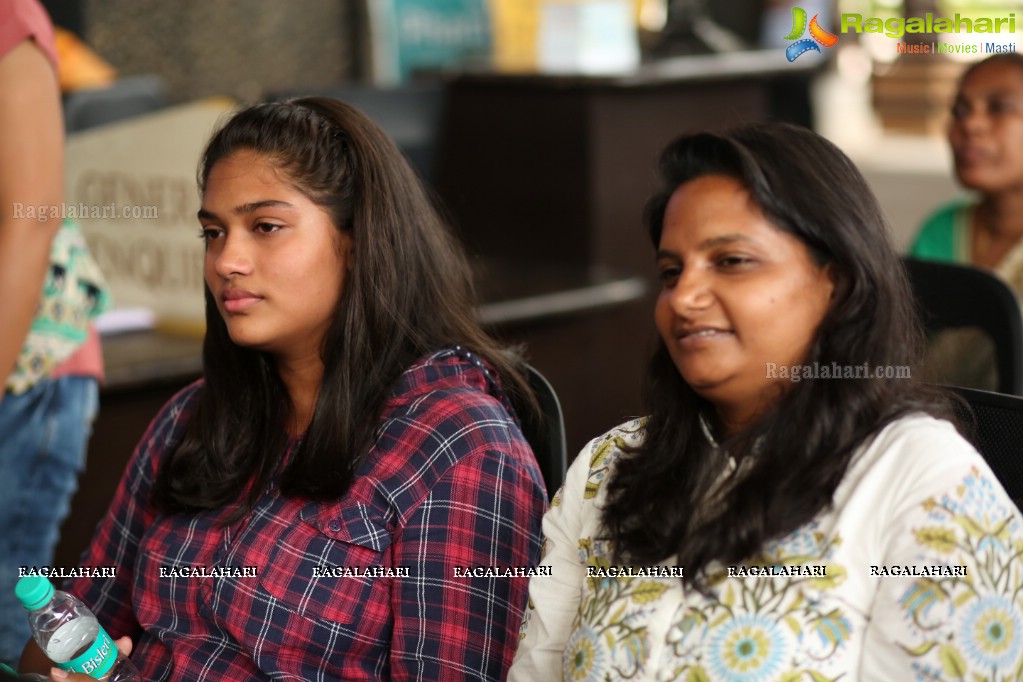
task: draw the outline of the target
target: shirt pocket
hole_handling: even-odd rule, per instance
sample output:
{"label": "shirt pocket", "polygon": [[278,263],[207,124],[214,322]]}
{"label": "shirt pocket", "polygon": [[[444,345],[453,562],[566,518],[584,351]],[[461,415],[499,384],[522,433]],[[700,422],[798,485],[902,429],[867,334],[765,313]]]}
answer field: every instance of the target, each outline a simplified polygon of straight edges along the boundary
{"label": "shirt pocket", "polygon": [[363,503],[342,507],[312,503],[302,509],[296,522],[282,534],[260,574],[260,585],[288,610],[305,617],[346,624],[358,622],[372,604],[378,609],[384,608],[389,600],[391,579],[362,575],[366,569],[390,564],[391,535],[384,521]]}

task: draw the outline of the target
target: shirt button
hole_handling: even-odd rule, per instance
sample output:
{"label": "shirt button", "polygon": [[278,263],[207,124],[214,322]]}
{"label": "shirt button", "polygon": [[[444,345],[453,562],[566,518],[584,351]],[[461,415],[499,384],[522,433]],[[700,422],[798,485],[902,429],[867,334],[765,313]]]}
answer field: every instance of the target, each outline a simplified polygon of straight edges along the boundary
{"label": "shirt button", "polygon": [[333,532],[341,531],[341,523],[337,520],[331,520],[328,524],[328,529]]}

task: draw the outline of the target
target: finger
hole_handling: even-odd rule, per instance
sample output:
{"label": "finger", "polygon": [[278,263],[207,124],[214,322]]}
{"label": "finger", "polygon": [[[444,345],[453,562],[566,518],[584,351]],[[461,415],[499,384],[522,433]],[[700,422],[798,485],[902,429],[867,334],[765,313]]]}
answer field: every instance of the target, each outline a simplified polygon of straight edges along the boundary
{"label": "finger", "polygon": [[50,679],[56,682],[95,682],[95,679],[84,673],[69,673],[58,668],[51,668],[50,675]]}
{"label": "finger", "polygon": [[124,636],[115,641],[115,645],[121,654],[126,657],[130,655],[133,648],[133,643],[130,637]]}

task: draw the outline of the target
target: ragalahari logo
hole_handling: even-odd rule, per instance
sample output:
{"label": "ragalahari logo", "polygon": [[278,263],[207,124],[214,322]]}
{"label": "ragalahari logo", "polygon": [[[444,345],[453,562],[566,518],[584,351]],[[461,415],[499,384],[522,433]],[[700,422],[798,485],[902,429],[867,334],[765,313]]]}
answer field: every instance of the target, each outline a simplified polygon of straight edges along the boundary
{"label": "ragalahari logo", "polygon": [[838,42],[838,36],[823,29],[818,22],[819,15],[815,14],[810,22],[808,28],[811,38],[799,39],[807,29],[807,12],[801,7],[792,7],[792,30],[784,39],[797,41],[786,47],[786,56],[788,61],[792,62],[804,53],[812,50],[821,53],[818,43],[828,49]]}

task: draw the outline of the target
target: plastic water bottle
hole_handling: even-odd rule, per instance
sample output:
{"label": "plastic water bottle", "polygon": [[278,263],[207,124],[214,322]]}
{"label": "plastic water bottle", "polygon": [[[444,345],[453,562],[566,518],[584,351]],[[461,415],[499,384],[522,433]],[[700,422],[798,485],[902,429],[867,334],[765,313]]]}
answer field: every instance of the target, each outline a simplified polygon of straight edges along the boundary
{"label": "plastic water bottle", "polygon": [[120,654],[109,635],[99,624],[94,614],[77,597],[55,589],[45,576],[23,576],[16,585],[15,590],[17,598],[28,611],[29,624],[35,641],[57,667],[70,672],[84,673],[95,679],[111,682],[141,682],[141,677],[134,665]]}

